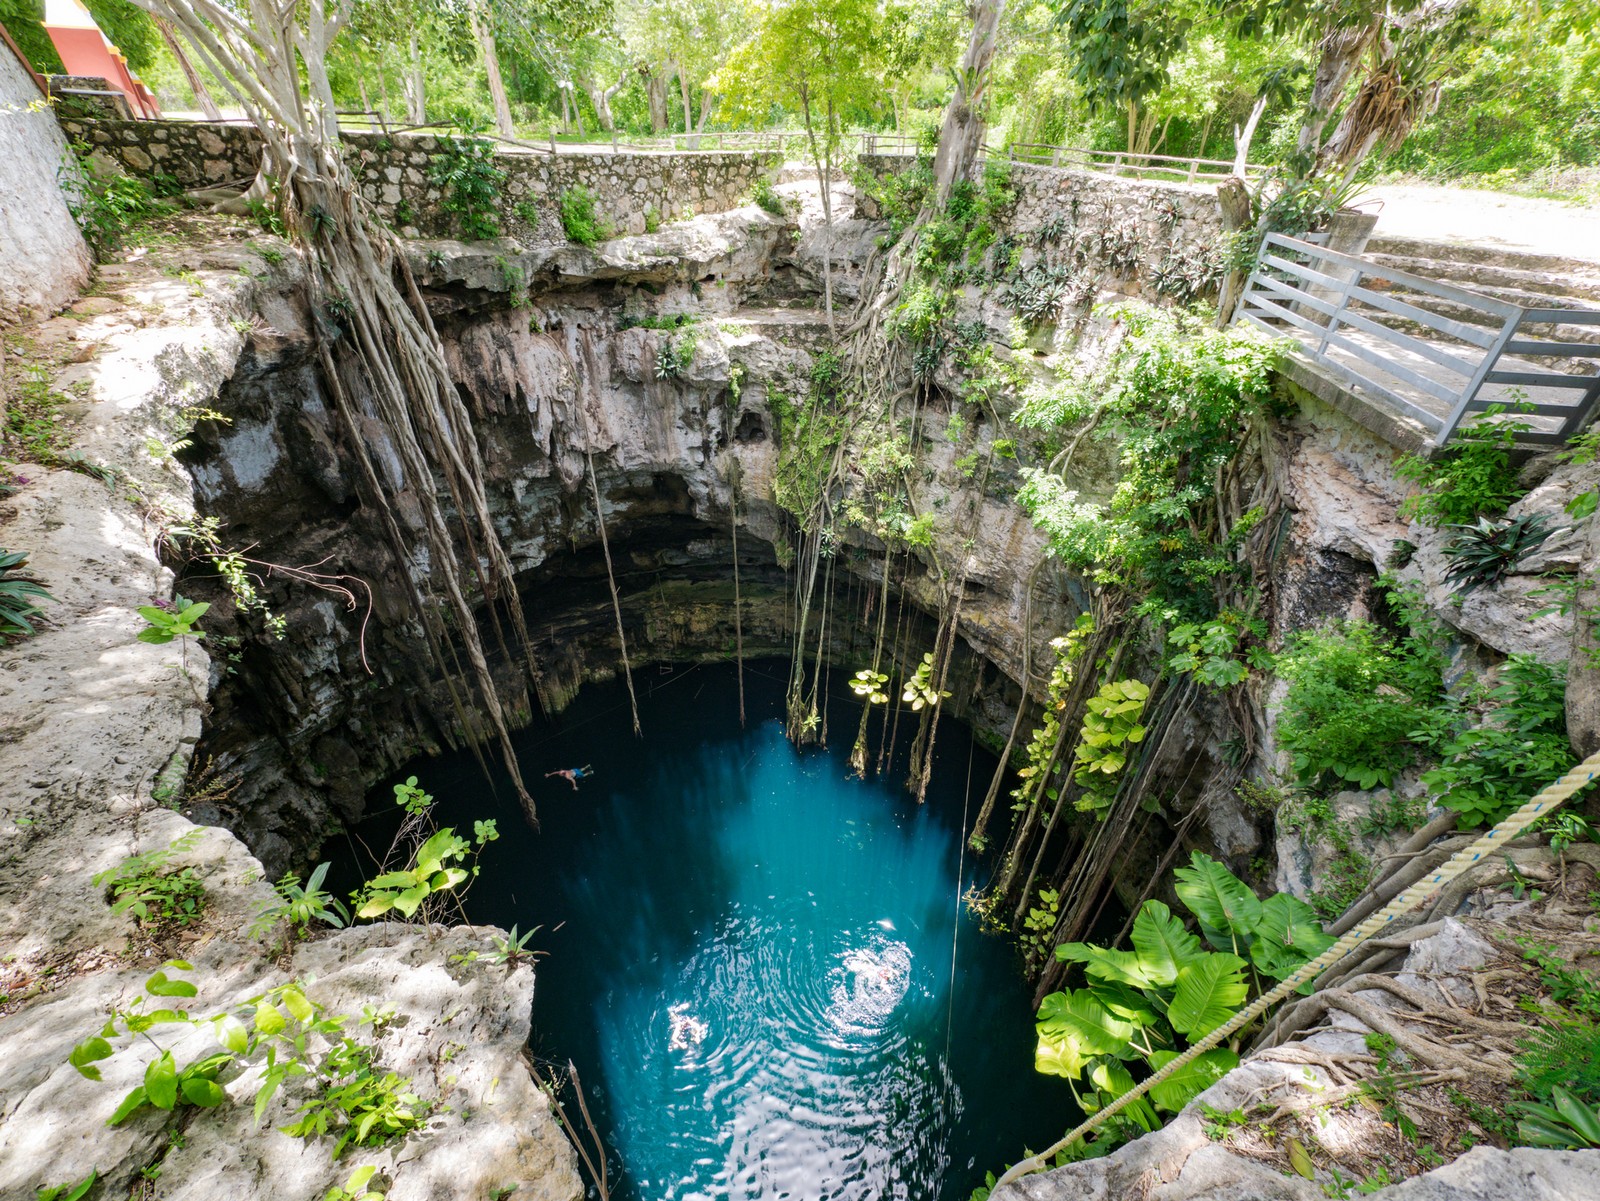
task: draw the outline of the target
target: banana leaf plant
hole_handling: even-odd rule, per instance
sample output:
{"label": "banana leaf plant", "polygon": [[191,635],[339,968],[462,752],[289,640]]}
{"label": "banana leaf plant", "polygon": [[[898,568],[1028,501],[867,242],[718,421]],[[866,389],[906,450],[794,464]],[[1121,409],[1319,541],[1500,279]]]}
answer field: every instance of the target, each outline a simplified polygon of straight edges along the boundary
{"label": "banana leaf plant", "polygon": [[[1311,907],[1286,893],[1262,900],[1216,860],[1195,851],[1189,866],[1177,870],[1176,894],[1194,916],[1200,933],[1192,932],[1161,900],[1146,900],[1132,924],[1130,951],[1077,942],[1061,944],[1055,951],[1059,960],[1083,964],[1085,987],[1046,995],[1037,1014],[1036,1069],[1069,1079],[1076,1095],[1086,1113],[1093,1113],[1134,1086],[1135,1080],[1166,1065],[1194,1042],[1226,1022],[1270,981],[1282,980],[1335,941],[1322,930]],[[1237,1045],[1211,1048],[1123,1111],[1135,1126],[1151,1131],[1239,1063]]]}

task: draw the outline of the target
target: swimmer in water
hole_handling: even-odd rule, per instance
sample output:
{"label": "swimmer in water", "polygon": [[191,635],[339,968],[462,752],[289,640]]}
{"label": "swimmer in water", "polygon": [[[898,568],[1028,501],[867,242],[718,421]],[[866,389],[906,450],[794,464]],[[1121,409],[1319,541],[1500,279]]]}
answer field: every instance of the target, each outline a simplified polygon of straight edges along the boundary
{"label": "swimmer in water", "polygon": [[583,767],[570,769],[560,769],[551,772],[547,772],[545,778],[558,777],[565,778],[571,783],[574,790],[578,788],[577,781],[592,774],[592,767],[587,764]]}
{"label": "swimmer in water", "polygon": [[687,1003],[680,1003],[669,1008],[671,1034],[669,1042],[669,1050],[687,1050],[702,1043],[709,1031],[709,1025],[687,1014]]}

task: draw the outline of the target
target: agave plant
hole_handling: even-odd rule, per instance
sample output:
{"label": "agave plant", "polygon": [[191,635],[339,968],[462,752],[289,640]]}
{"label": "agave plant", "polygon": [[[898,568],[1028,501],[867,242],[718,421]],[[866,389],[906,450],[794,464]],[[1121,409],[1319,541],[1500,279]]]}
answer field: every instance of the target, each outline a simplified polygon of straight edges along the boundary
{"label": "agave plant", "polygon": [[27,555],[21,552],[9,552],[0,547],[0,642],[32,636],[35,631],[30,619],[41,612],[35,600],[55,600],[36,579],[25,572]]}
{"label": "agave plant", "polygon": [[1449,526],[1460,533],[1442,552],[1453,561],[1445,577],[1461,595],[1469,594],[1481,587],[1495,585],[1506,575],[1515,570],[1522,560],[1543,544],[1552,532],[1545,515],[1525,515],[1517,518],[1492,519],[1481,515],[1474,524]]}
{"label": "agave plant", "polygon": [[1587,1105],[1560,1085],[1551,1089],[1552,1106],[1524,1102],[1518,1107],[1523,1115],[1518,1124],[1518,1141],[1523,1145],[1546,1148],[1579,1150],[1600,1147],[1600,1108]]}

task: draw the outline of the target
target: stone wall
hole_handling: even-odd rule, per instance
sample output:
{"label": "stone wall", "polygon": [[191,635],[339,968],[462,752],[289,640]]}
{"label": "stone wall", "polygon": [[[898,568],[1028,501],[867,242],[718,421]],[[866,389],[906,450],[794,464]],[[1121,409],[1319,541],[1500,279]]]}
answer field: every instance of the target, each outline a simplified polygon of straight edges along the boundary
{"label": "stone wall", "polygon": [[[1097,290],[1154,300],[1160,295],[1182,300],[1214,292],[1221,261],[1222,232],[1221,213],[1214,186],[1148,181],[1071,168],[1011,162],[1009,179],[1018,197],[1003,229],[1021,245],[1022,265],[1070,263],[1099,275]],[[860,155],[859,162],[866,172],[880,177],[905,171],[915,160],[904,155]]]}
{"label": "stone wall", "polygon": [[[620,233],[645,233],[648,225],[693,214],[727,211],[738,206],[757,180],[776,172],[778,157],[770,153],[728,152],[551,154],[502,150],[494,156],[494,168],[504,173],[494,214],[502,233],[530,246],[566,242],[559,211],[561,194],[580,185],[593,193],[597,215]],[[184,189],[219,186],[254,176],[261,153],[261,138],[251,126],[167,121],[70,120],[63,123],[70,132],[135,174],[163,172]],[[453,215],[444,209],[448,189],[434,180],[450,163],[448,140],[434,135],[347,133],[344,138],[359,185],[387,221],[411,237],[454,237],[462,232]]]}
{"label": "stone wall", "polygon": [[70,149],[30,73],[4,42],[0,42],[0,327],[33,310],[55,310],[74,296],[87,280],[92,256],[55,181]]}

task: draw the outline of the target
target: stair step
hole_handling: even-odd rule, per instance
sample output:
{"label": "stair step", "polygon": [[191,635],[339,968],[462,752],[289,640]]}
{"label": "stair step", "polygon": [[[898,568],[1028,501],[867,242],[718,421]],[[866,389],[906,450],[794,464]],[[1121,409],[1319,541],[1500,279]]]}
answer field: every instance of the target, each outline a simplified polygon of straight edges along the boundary
{"label": "stair step", "polygon": [[1492,288],[1510,288],[1545,297],[1573,298],[1583,301],[1600,302],[1600,272],[1586,275],[1573,272],[1534,271],[1502,266],[1416,258],[1382,252],[1370,252],[1365,256],[1377,264],[1443,282],[1454,283],[1469,290],[1489,292]]}
{"label": "stair step", "polygon": [[1367,253],[1380,253],[1417,258],[1504,267],[1520,270],[1545,272],[1593,274],[1596,265],[1563,257],[1489,247],[1388,235],[1371,237],[1366,247]]}

